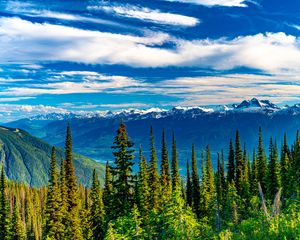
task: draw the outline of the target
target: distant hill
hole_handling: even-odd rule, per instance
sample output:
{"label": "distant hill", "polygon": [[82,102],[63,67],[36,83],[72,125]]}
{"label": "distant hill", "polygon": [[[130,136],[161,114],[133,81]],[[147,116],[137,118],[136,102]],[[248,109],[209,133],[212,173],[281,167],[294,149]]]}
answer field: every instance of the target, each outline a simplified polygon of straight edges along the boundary
{"label": "distant hill", "polygon": [[[28,133],[18,128],[14,128],[0,127],[0,159],[1,165],[4,164],[6,173],[8,178],[15,181],[24,182],[32,186],[40,187],[48,184],[48,176],[50,161],[51,150],[52,146],[44,141],[32,136]],[[74,154],[74,165],[76,170],[76,174],[78,178],[78,182],[88,186],[91,180],[92,171],[95,167],[102,179],[104,175],[104,165],[101,164],[91,159],[78,154]],[[59,164],[61,159],[64,155],[64,149],[57,149],[57,156]]]}
{"label": "distant hill", "polygon": [[172,130],[174,130],[177,140],[180,164],[184,170],[185,162],[190,156],[190,147],[192,143],[195,143],[200,158],[200,150],[204,148],[207,143],[211,146],[213,161],[216,162],[216,152],[224,148],[226,155],[230,137],[234,139],[236,128],[240,131],[241,139],[242,143],[247,142],[247,147],[249,154],[257,144],[257,138],[259,125],[263,130],[264,142],[267,150],[269,138],[272,134],[277,140],[279,146],[284,132],[287,132],[288,140],[290,144],[295,138],[296,130],[300,128],[300,105],[288,106],[280,107],[267,100],[254,99],[243,101],[239,104],[198,107],[175,107],[169,110],[157,109],[140,110],[136,109],[116,112],[110,112],[110,111],[77,115],[78,114],[58,114],[54,113],[47,115],[41,115],[8,123],[8,126],[19,127],[27,130],[32,134],[41,138],[53,144],[63,146],[66,122],[70,121],[72,126],[73,134],[74,151],[101,161],[112,160],[111,147],[116,130],[121,119],[125,120],[130,136],[136,144],[136,148],[141,144],[146,155],[149,156],[149,126],[153,125],[158,153],[158,157],[161,157],[159,152],[161,139],[161,132],[163,128],[166,130],[168,140],[170,144]]}

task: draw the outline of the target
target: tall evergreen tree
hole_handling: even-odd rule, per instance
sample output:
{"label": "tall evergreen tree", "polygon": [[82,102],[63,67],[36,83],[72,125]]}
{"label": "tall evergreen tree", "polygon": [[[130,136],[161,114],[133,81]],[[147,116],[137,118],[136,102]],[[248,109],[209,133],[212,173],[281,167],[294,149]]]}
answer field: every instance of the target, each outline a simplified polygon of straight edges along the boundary
{"label": "tall evergreen tree", "polygon": [[150,142],[151,154],[150,158],[149,175],[149,185],[151,193],[150,198],[150,206],[152,209],[156,209],[158,208],[158,204],[160,187],[159,180],[159,176],[157,168],[158,168],[157,164],[157,160],[155,147],[154,136],[152,126],[150,128]]}
{"label": "tall evergreen tree", "polygon": [[278,164],[278,154],[276,140],[274,144],[273,145],[272,137],[270,140],[270,145],[269,150],[270,152],[269,156],[268,173],[268,197],[273,200],[280,187],[280,172]]}
{"label": "tall evergreen tree", "polygon": [[261,127],[259,127],[259,131],[258,146],[258,165],[257,163],[258,169],[258,181],[260,182],[263,192],[266,193],[267,183],[267,161],[264,148],[263,145],[263,140]]}
{"label": "tall evergreen tree", "polygon": [[214,176],[211,158],[210,149],[209,145],[207,145],[206,148],[206,177],[204,181],[205,181],[206,189],[205,193],[207,194],[206,200],[208,209],[207,209],[211,216],[212,212],[214,209],[215,202],[216,196],[215,187]]}
{"label": "tall evergreen tree", "polygon": [[61,191],[60,193],[58,174],[56,158],[56,150],[53,146],[51,155],[50,172],[49,184],[48,188],[46,205],[45,214],[45,221],[43,231],[43,239],[63,239],[64,235],[63,213],[61,211],[61,202],[62,204],[61,195]]}
{"label": "tall evergreen tree", "polygon": [[251,178],[250,185],[251,192],[253,195],[257,195],[258,193],[258,174],[257,157],[255,149],[253,151],[253,155],[251,169],[251,173],[250,180]]}
{"label": "tall evergreen tree", "polygon": [[80,222],[79,213],[78,187],[76,178],[75,171],[73,164],[72,141],[70,123],[68,123],[66,135],[65,154],[65,162],[66,160],[65,169],[65,177],[67,193],[67,213],[68,215],[66,219],[65,226],[66,227],[65,238],[67,240],[81,240],[83,239],[81,226]]}
{"label": "tall evergreen tree", "polygon": [[161,161],[161,182],[162,194],[163,199],[165,197],[168,199],[171,194],[172,186],[169,162],[168,153],[164,130],[163,129],[162,136],[162,142]]}
{"label": "tall evergreen tree", "polygon": [[242,190],[241,187],[241,183],[243,179],[243,171],[244,167],[243,160],[243,155],[240,140],[240,136],[238,131],[236,131],[235,149],[235,166],[236,164],[235,171],[236,169],[235,176],[235,183],[236,189],[238,194],[240,194]]}
{"label": "tall evergreen tree", "polygon": [[235,157],[234,150],[233,146],[232,139],[230,139],[229,150],[228,160],[227,169],[227,183],[230,183],[235,180]]}
{"label": "tall evergreen tree", "polygon": [[133,204],[133,193],[134,179],[132,171],[133,161],[134,157],[133,153],[134,151],[132,148],[134,144],[129,138],[127,132],[126,127],[123,121],[122,121],[117,131],[117,135],[114,140],[114,145],[112,146],[113,154],[115,158],[113,167],[111,167],[111,170],[113,178],[114,200],[114,208],[115,216],[125,215],[129,213]]}
{"label": "tall evergreen tree", "polygon": [[192,192],[193,204],[193,208],[198,218],[200,217],[200,200],[201,196],[200,191],[200,184],[198,172],[197,162],[195,148],[194,143],[192,146]]}
{"label": "tall evergreen tree", "polygon": [[[26,233],[25,228],[20,215],[19,210],[18,203],[19,202],[15,201],[14,206],[12,220],[12,224],[11,239],[14,240],[26,240]],[[54,238],[47,238],[50,239],[59,239],[61,238],[56,238],[52,237]]]}
{"label": "tall evergreen tree", "polygon": [[104,238],[104,208],[102,198],[102,194],[100,188],[100,183],[95,168],[93,171],[92,179],[92,183],[90,195],[91,202],[90,211],[90,218],[92,233],[92,239],[95,240],[99,240]]}
{"label": "tall evergreen tree", "polygon": [[6,191],[7,186],[4,168],[2,165],[0,180],[0,239],[6,240],[10,240],[10,217],[9,206],[7,198]]}
{"label": "tall evergreen tree", "polygon": [[192,191],[192,183],[190,173],[190,169],[189,162],[187,159],[187,168],[186,166],[187,171],[187,175],[186,192],[186,202],[188,206],[192,207],[193,200]]}
{"label": "tall evergreen tree", "polygon": [[284,133],[284,139],[283,144],[281,149],[280,164],[280,169],[281,183],[284,187],[282,191],[283,198],[284,197],[288,197],[290,194],[290,190],[288,186],[289,186],[290,182],[289,171],[290,173],[290,151],[288,146],[286,133]]}
{"label": "tall evergreen tree", "polygon": [[103,193],[103,199],[105,213],[107,223],[108,222],[112,219],[113,199],[113,194],[112,177],[109,163],[107,160],[105,171],[105,177]]}
{"label": "tall evergreen tree", "polygon": [[147,169],[148,171],[148,165],[145,157],[143,155],[142,148],[140,145],[139,156],[139,171],[137,177],[137,187],[136,198],[136,202],[140,212],[143,214],[147,214],[150,209],[149,202],[150,193],[148,181],[148,174]]}
{"label": "tall evergreen tree", "polygon": [[172,134],[172,161],[171,165],[172,181],[172,190],[174,191],[180,187],[180,177],[178,165],[178,159],[176,143],[174,132]]}

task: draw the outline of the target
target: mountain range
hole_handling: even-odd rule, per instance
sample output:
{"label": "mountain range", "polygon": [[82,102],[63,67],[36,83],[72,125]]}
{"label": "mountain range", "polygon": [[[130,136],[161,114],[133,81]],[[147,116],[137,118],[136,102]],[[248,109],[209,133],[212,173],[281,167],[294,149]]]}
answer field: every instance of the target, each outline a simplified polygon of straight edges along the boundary
{"label": "mountain range", "polygon": [[300,126],[300,104],[280,107],[268,100],[259,100],[254,98],[250,100],[245,100],[238,104],[221,105],[198,107],[176,107],[169,109],[152,108],[146,110],[132,109],[114,112],[110,111],[106,111],[91,113],[68,113],[64,114],[58,113],[53,113],[45,115],[40,115],[8,123],[6,125],[10,127],[19,128],[23,129],[36,136],[54,145],[63,146],[66,122],[70,121],[73,132],[74,151],[102,162],[112,160],[111,147],[115,133],[122,118],[126,123],[130,136],[136,144],[136,148],[141,144],[146,155],[149,156],[149,128],[151,124],[154,130],[157,149],[160,150],[161,134],[162,129],[165,129],[169,143],[171,139],[172,131],[174,131],[177,141],[180,163],[183,170],[185,162],[190,156],[190,146],[194,142],[198,150],[204,149],[207,143],[211,146],[212,155],[216,160],[216,153],[222,149],[226,152],[229,144],[229,139],[234,138],[237,128],[240,132],[241,140],[248,143],[248,152],[252,152],[253,148],[257,146],[256,137],[258,133],[258,128],[262,126],[265,146],[267,147],[271,135],[276,138],[279,145],[285,131],[288,137],[288,141],[294,141],[296,131]]}

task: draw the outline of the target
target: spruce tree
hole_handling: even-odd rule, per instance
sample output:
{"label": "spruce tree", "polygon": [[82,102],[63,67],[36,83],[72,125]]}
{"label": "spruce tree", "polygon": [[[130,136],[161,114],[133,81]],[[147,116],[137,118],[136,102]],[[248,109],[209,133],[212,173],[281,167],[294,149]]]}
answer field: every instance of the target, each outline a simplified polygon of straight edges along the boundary
{"label": "spruce tree", "polygon": [[150,142],[151,154],[150,158],[149,175],[149,185],[151,194],[150,195],[150,205],[151,209],[155,209],[154,210],[158,208],[159,193],[160,189],[159,176],[157,168],[157,160],[155,147],[154,136],[152,126],[150,128]]}
{"label": "spruce tree", "polygon": [[10,215],[9,206],[7,198],[6,191],[7,186],[4,168],[2,165],[0,180],[0,239],[6,240],[10,240]]}
{"label": "spruce tree", "polygon": [[251,166],[250,187],[252,195],[257,195],[258,193],[258,174],[257,157],[255,149],[253,151],[252,165]]}
{"label": "spruce tree", "polygon": [[201,196],[200,191],[200,185],[198,171],[196,155],[194,143],[192,146],[192,191],[193,207],[194,211],[196,214],[198,218],[199,218],[201,214],[200,211],[200,200]]}
{"label": "spruce tree", "polygon": [[239,132],[237,130],[236,132],[235,149],[235,171],[236,169],[235,176],[235,183],[236,189],[238,194],[240,194],[242,190],[241,187],[241,183],[243,179],[243,168],[244,170],[243,157],[242,150],[240,140]]}
{"label": "spruce tree", "polygon": [[263,145],[263,140],[261,127],[259,127],[259,131],[258,146],[258,165],[257,163],[258,169],[258,181],[260,182],[263,192],[266,193],[267,185],[267,162],[265,152]]}
{"label": "spruce tree", "polygon": [[112,212],[113,206],[113,195],[112,176],[108,160],[106,163],[105,174],[104,186],[103,193],[103,200],[105,213],[106,221],[108,222],[112,219],[113,215],[113,210]]}
{"label": "spruce tree", "polygon": [[162,197],[167,199],[170,197],[172,188],[171,179],[170,169],[168,155],[167,147],[164,130],[163,129],[162,136],[162,142],[161,161],[161,183],[162,193]]}
{"label": "spruce tree", "polygon": [[102,198],[102,194],[100,188],[100,183],[95,168],[93,171],[92,179],[92,183],[90,195],[91,202],[90,211],[90,219],[92,234],[92,239],[94,240],[103,239],[104,237],[104,208]]}
{"label": "spruce tree", "polygon": [[211,216],[213,209],[214,211],[215,197],[216,197],[214,176],[211,158],[210,149],[209,145],[207,145],[206,148],[206,176],[205,180],[206,190],[205,192],[207,195],[206,199],[207,203],[208,209],[207,209]]}
{"label": "spruce tree", "polygon": [[180,187],[180,177],[178,165],[178,159],[176,143],[174,132],[172,134],[172,161],[171,165],[172,181],[172,188],[173,192]]}
{"label": "spruce tree", "polygon": [[278,156],[276,140],[274,144],[273,145],[272,137],[270,140],[270,145],[269,149],[270,153],[269,155],[268,174],[268,195],[269,199],[274,199],[274,198],[280,187],[280,172],[278,164]]}
{"label": "spruce tree", "polygon": [[227,169],[227,184],[228,184],[235,180],[235,157],[234,150],[233,146],[232,139],[230,139],[229,150],[228,160]]}
{"label": "spruce tree", "polygon": [[192,207],[193,200],[192,191],[192,184],[191,180],[190,171],[189,161],[187,159],[187,175],[186,192],[186,202],[188,206]]}
{"label": "spruce tree", "polygon": [[[26,233],[25,228],[21,219],[20,213],[19,212],[18,203],[19,202],[15,201],[14,206],[12,219],[12,223],[11,239],[14,240],[26,240]],[[61,238],[49,237],[46,239],[63,239]]]}
{"label": "spruce tree", "polygon": [[113,167],[111,167],[111,171],[113,178],[112,182],[114,191],[113,200],[114,204],[113,204],[115,215],[116,217],[128,214],[130,212],[133,205],[133,194],[134,178],[132,170],[134,155],[133,156],[134,151],[133,147],[134,143],[129,139],[127,132],[126,127],[123,121],[121,121],[112,147],[113,151],[113,154],[115,158]]}
{"label": "spruce tree", "polygon": [[83,240],[82,231],[79,215],[79,208],[78,191],[78,187],[76,178],[75,171],[73,164],[72,141],[70,123],[68,123],[66,135],[65,154],[65,162],[66,160],[65,169],[65,177],[67,193],[67,216],[65,224],[66,231],[65,234],[65,240]]}
{"label": "spruce tree", "polygon": [[150,209],[149,202],[150,193],[148,181],[148,165],[145,157],[143,155],[142,148],[140,145],[139,156],[139,171],[137,177],[137,190],[135,194],[136,194],[136,203],[138,207],[140,212],[143,214],[147,214]]}
{"label": "spruce tree", "polygon": [[46,205],[45,214],[45,220],[43,230],[43,239],[63,239],[64,235],[63,213],[61,211],[61,194],[59,186],[57,165],[56,158],[56,150],[53,146],[51,156],[50,171],[50,175],[48,188]]}

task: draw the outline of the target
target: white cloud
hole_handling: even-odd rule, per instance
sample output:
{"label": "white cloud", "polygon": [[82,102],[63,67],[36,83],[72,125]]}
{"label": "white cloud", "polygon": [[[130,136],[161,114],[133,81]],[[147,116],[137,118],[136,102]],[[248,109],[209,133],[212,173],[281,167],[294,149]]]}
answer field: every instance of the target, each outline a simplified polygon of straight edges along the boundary
{"label": "white cloud", "polygon": [[11,104],[0,104],[0,115],[5,122],[14,121],[12,120],[20,119],[20,115],[23,119],[24,118],[40,114],[46,114],[55,112],[58,113],[67,113],[68,111],[62,108],[52,107],[54,106],[38,105],[31,105]]}
{"label": "white cloud", "polygon": [[[94,72],[86,71],[68,71],[59,73],[61,76],[60,81],[52,82],[48,82],[41,84],[28,84],[23,86],[19,86],[9,87],[0,91],[1,95],[10,96],[35,96],[43,94],[61,94],[84,93],[95,93],[107,91],[113,91],[117,89],[123,89],[124,92],[126,89],[147,86],[147,84],[141,81],[138,81],[132,78],[124,76],[108,76]],[[79,81],[74,82],[72,81],[64,81],[64,76],[71,77],[76,75],[80,76]]]}
{"label": "white cloud", "polygon": [[167,0],[165,1],[178,2],[189,3],[201,5],[208,6],[216,6],[233,7],[246,7],[248,6],[244,3],[247,1],[243,0]]}
{"label": "white cloud", "polygon": [[[234,39],[227,39],[223,38],[215,40],[210,39],[189,41],[175,38],[167,34],[159,32],[152,32],[142,36],[136,36],[85,30],[58,25],[34,23],[16,18],[0,18],[0,53],[2,62],[15,61],[29,61],[33,62],[46,61],[66,61],[97,64],[123,64],[138,67],[192,66],[222,70],[232,69],[238,67],[247,67],[262,70],[271,73],[289,71],[299,72],[300,66],[300,38],[282,33],[269,33],[238,37]],[[162,48],[163,44],[169,42],[175,45],[172,49]]]}
{"label": "white cloud", "polygon": [[114,14],[118,16],[139,19],[144,21],[148,21],[160,24],[175,25],[190,27],[197,25],[200,21],[196,18],[182,15],[178,14],[161,12],[160,10],[155,10],[147,8],[130,5],[105,5],[103,6],[89,6],[87,10],[100,10],[108,12]]}

